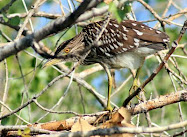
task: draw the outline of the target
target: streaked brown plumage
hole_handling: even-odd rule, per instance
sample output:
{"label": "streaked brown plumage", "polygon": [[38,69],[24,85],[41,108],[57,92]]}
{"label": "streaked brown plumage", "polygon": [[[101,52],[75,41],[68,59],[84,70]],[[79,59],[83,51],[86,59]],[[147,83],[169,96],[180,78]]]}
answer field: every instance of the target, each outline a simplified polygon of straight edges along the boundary
{"label": "streaked brown plumage", "polygon": [[[167,34],[158,30],[149,27],[139,22],[131,20],[125,20],[118,24],[116,20],[111,19],[108,23],[103,33],[98,41],[99,45],[93,45],[93,44],[97,38],[103,27],[106,21],[101,21],[89,24],[90,25],[85,26],[81,32],[73,38],[60,44],[55,53],[55,56],[60,56],[70,54],[76,55],[81,57],[84,53],[84,49],[91,44],[92,44],[91,50],[87,57],[83,61],[82,63],[88,65],[88,64],[99,63],[104,67],[108,75],[109,80],[107,109],[111,110],[110,101],[111,86],[112,84],[111,76],[106,66],[116,69],[125,68],[136,69],[140,67],[143,63],[146,56],[157,52],[166,48],[169,42],[169,38]],[[57,63],[51,60],[46,64],[50,64]],[[77,58],[72,58],[72,61],[77,61]]]}
{"label": "streaked brown plumage", "polygon": [[[132,69],[137,69],[141,64],[145,56],[156,53],[158,51],[162,50],[166,48],[169,42],[169,37],[165,33],[155,29],[149,27],[139,22],[130,20],[126,20],[118,24],[116,20],[110,20],[108,24],[99,41],[101,44],[98,46],[93,46],[89,54],[83,62],[83,64],[87,64],[98,63],[102,62],[106,64],[111,68],[122,68],[126,67]],[[104,23],[104,21],[100,21],[88,25],[85,27],[83,29],[78,35],[71,39],[61,44],[56,51],[54,55],[62,55],[70,53],[76,55],[81,55],[86,46],[94,42],[98,34],[101,30]]]}

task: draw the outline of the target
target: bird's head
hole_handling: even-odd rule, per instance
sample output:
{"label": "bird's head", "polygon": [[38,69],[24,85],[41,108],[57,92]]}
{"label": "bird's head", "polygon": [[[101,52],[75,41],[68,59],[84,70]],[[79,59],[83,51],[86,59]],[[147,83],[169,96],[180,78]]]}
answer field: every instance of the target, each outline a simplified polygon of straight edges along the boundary
{"label": "bird's head", "polygon": [[[69,40],[65,41],[59,45],[54,54],[54,59],[51,59],[46,62],[43,66],[44,67],[45,67],[57,64],[65,60],[66,61],[77,61],[77,58],[74,57],[78,57],[82,55],[80,54],[82,54],[85,47],[85,45],[83,41],[84,38],[82,33],[81,33],[77,35],[73,38]],[[59,57],[65,56],[67,55],[72,55],[72,57],[70,56],[66,59],[60,59]]]}

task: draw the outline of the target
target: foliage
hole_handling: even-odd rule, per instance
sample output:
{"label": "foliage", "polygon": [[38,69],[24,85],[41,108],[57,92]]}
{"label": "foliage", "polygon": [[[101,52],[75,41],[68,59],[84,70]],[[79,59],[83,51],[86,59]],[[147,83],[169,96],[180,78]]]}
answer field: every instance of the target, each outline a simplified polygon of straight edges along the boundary
{"label": "foliage", "polygon": [[120,8],[118,8],[116,4],[114,3],[116,2],[112,2],[110,3],[109,4],[109,10],[113,15],[115,19],[116,17],[116,20],[120,23],[124,18],[127,12],[128,14],[131,10],[130,2],[125,2],[123,6]]}
{"label": "foliage", "polygon": [[28,128],[24,129],[23,133],[19,128],[18,132],[18,135],[22,137],[30,137],[30,130],[31,129]]}

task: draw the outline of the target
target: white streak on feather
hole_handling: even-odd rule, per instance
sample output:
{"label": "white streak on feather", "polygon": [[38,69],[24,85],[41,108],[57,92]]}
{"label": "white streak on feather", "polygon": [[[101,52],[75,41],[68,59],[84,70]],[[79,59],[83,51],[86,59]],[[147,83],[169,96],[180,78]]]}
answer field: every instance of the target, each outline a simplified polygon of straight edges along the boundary
{"label": "white streak on feather", "polygon": [[122,26],[124,31],[128,32],[127,28],[124,26]]}
{"label": "white streak on feather", "polygon": [[143,35],[143,32],[138,31],[140,30],[133,29],[137,34],[138,35],[140,36]]}
{"label": "white streak on feather", "polygon": [[124,40],[128,40],[127,35],[123,33],[122,32],[123,38]]}
{"label": "white streak on feather", "polygon": [[119,47],[115,44],[113,44],[116,49]]}
{"label": "white streak on feather", "polygon": [[117,24],[112,24],[117,28],[120,26]]}
{"label": "white streak on feather", "polygon": [[133,27],[134,26],[138,25],[136,23],[132,23]]}
{"label": "white streak on feather", "polygon": [[100,47],[100,49],[99,47],[100,51],[104,53],[106,51],[102,50],[104,49]]}
{"label": "white streak on feather", "polygon": [[139,39],[135,38],[134,37],[134,42],[137,43],[141,42],[140,41]]}
{"label": "white streak on feather", "polygon": [[111,45],[109,45],[112,50],[115,48]]}
{"label": "white streak on feather", "polygon": [[123,48],[122,47],[123,51],[127,51],[127,48]]}
{"label": "white streak on feather", "polygon": [[110,57],[111,55],[109,53],[105,53],[105,55]]}
{"label": "white streak on feather", "polygon": [[123,43],[117,41],[117,43],[121,48],[123,45]]}
{"label": "white streak on feather", "polygon": [[156,30],[156,33],[160,34],[161,32],[162,31]]}

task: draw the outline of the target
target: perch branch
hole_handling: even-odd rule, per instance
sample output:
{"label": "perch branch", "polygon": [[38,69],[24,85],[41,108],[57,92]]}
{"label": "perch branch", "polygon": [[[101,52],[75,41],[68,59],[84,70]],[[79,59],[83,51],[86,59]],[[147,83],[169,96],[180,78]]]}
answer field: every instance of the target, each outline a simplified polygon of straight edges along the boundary
{"label": "perch branch", "polygon": [[[100,136],[107,135],[119,134],[128,133],[136,134],[143,133],[159,133],[170,130],[177,129],[184,127],[187,125],[187,121],[183,121],[183,122],[172,124],[167,126],[157,127],[126,127],[117,127],[101,129],[101,128],[94,130],[89,131],[85,131],[81,132],[82,131],[74,132],[70,132],[55,134],[53,134],[53,137],[83,137],[81,136],[88,137],[98,135],[102,135]],[[50,135],[45,135],[45,137],[50,137]]]}
{"label": "perch branch", "polygon": [[147,102],[142,102],[130,108],[129,109],[130,113],[133,115],[145,112],[147,112],[154,109],[160,108],[164,106],[169,105],[174,103],[183,101],[187,101],[187,90],[183,90],[181,91],[177,91],[179,92],[172,93],[168,95],[164,95],[154,99],[146,101]]}
{"label": "perch branch", "polygon": [[[177,91],[179,92],[172,93],[168,95],[164,95],[154,99],[146,101],[129,108],[128,109],[131,114],[131,115],[135,115],[141,113],[147,112],[154,109],[160,108],[164,106],[179,102],[183,101],[187,101],[187,90],[183,90],[181,91]],[[70,118],[65,120],[50,122],[46,123],[42,123],[31,125],[30,126],[36,127],[48,130],[54,130],[58,129],[63,130],[69,130],[77,120],[80,116],[85,120],[90,124],[92,124],[99,118],[103,115],[109,112],[106,111],[104,112],[100,112],[93,114],[79,115],[79,116]],[[51,112],[54,113],[65,113],[63,112]],[[102,118],[100,121],[103,122]]]}

